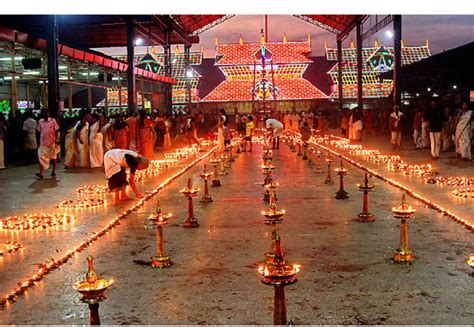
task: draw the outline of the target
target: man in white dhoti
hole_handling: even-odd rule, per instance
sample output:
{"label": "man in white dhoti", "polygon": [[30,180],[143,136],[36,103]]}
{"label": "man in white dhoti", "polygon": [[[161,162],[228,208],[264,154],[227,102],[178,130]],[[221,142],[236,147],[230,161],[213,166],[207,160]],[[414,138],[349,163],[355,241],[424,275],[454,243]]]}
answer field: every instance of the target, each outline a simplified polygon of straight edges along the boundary
{"label": "man in white dhoti", "polygon": [[27,153],[28,161],[34,164],[36,156],[35,153],[38,147],[37,142],[36,136],[37,124],[36,120],[31,116],[33,116],[31,111],[27,111],[27,119],[23,122],[24,140],[24,148]]}
{"label": "man in white dhoti", "polygon": [[[114,201],[117,202],[131,199],[126,196],[126,186],[129,184],[136,197],[141,199],[141,196],[135,184],[134,178],[136,170],[142,170],[148,168],[149,162],[147,158],[140,155],[134,151],[119,149],[113,149],[105,153],[104,158],[104,165],[106,177],[107,177],[109,190],[114,193]],[[129,180],[127,181],[126,169],[130,171]]]}
{"label": "man in white dhoti", "polygon": [[471,126],[471,122],[474,121],[474,116],[469,109],[468,105],[465,101],[462,105],[460,113],[456,120],[455,140],[456,146],[456,151],[458,155],[461,160],[471,160],[471,132],[472,134]]}
{"label": "man in white dhoti", "polygon": [[89,134],[90,142],[90,162],[92,168],[97,168],[102,167],[103,161],[104,152],[103,147],[103,139],[102,128],[104,117],[94,112],[92,120],[93,119],[92,124],[90,128],[90,136]]}
{"label": "man in white dhoti", "polygon": [[90,157],[89,152],[90,148],[89,141],[89,124],[86,119],[86,117],[83,113],[81,120],[77,123],[75,127],[76,131],[77,149],[76,163],[76,167],[83,168],[90,168]]}
{"label": "man in white dhoti", "polygon": [[54,118],[50,118],[48,109],[43,109],[41,112],[43,117],[38,123],[37,129],[40,134],[40,146],[38,147],[39,173],[36,173],[36,176],[42,180],[44,171],[48,169],[51,160],[53,168],[52,171],[51,176],[54,177],[56,176],[55,169],[56,171],[56,160],[57,154],[61,151],[58,143],[59,139],[59,135],[57,135],[59,130],[59,126]]}
{"label": "man in white dhoti", "polygon": [[276,149],[279,142],[279,137],[281,133],[282,133],[284,129],[284,125],[279,121],[275,119],[271,118],[267,118],[266,120],[265,118],[265,124],[268,132],[267,133],[265,138],[265,142],[266,142],[268,146],[270,143],[270,139],[272,142],[272,149]]}

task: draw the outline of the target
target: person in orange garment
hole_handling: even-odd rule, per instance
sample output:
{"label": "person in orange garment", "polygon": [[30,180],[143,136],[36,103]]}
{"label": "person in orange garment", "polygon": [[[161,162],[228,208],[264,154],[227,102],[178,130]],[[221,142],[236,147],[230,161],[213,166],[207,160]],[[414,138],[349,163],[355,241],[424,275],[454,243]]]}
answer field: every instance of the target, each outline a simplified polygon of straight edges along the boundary
{"label": "person in orange garment", "polygon": [[122,116],[117,116],[114,125],[113,130],[114,148],[123,149],[127,149],[128,147],[128,126],[123,120]]}
{"label": "person in orange garment", "polygon": [[148,117],[146,111],[140,111],[138,123],[138,131],[137,135],[138,139],[138,153],[143,156],[151,160],[154,156],[154,145],[156,137],[156,133],[155,133],[153,121]]}

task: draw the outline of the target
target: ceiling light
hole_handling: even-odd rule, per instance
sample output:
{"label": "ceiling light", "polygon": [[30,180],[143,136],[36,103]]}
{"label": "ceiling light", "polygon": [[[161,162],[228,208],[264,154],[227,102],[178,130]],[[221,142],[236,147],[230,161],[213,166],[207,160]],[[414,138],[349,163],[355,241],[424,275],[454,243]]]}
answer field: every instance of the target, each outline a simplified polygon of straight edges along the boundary
{"label": "ceiling light", "polygon": [[385,31],[387,32],[385,33],[388,38],[393,38],[393,32],[391,30],[387,30],[389,31]]}

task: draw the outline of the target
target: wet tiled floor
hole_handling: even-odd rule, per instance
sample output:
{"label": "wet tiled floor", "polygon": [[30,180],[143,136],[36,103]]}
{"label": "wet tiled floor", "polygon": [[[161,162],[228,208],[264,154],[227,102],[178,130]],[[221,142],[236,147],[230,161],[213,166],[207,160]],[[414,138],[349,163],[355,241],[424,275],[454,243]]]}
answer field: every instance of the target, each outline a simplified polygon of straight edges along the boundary
{"label": "wet tiled floor", "polygon": [[[200,228],[188,229],[179,226],[186,214],[186,199],[179,194],[188,177],[201,186],[198,175],[207,159],[188,171],[158,195],[164,210],[172,212],[175,217],[164,230],[165,249],[175,263],[170,269],[158,270],[133,262],[149,260],[156,250],[154,230],[144,229],[143,222],[155,201],[149,201],[145,208],[131,214],[120,225],[46,277],[17,300],[0,311],[0,324],[82,324],[88,322],[88,311],[70,285],[84,276],[86,268],[86,255],[95,256],[95,268],[100,277],[114,278],[115,283],[107,293],[108,299],[99,307],[103,324],[268,324],[272,322],[273,289],[261,283],[256,267],[270,247],[270,228],[264,224],[260,212],[266,205],[262,200],[261,146],[254,146],[254,153],[241,153],[226,176],[221,176],[222,187],[209,189],[215,201],[206,205],[195,201],[195,214],[200,224]],[[410,244],[418,259],[412,266],[395,265],[389,262],[394,249],[398,246],[399,225],[389,210],[400,202],[402,192],[374,178],[375,190],[370,196],[370,211],[376,215],[375,223],[358,223],[355,219],[361,209],[362,196],[355,186],[363,179],[363,172],[351,166],[346,178],[347,200],[333,199],[339,185],[324,185],[324,174],[317,174],[284,145],[274,154],[275,180],[281,184],[277,191],[279,207],[286,209],[285,219],[279,230],[287,260],[303,265],[297,283],[286,288],[288,318],[299,324],[470,324],[474,322],[474,312],[471,304],[474,294],[473,279],[465,262],[469,254],[474,251],[471,232],[413,199],[407,199],[417,210],[415,218],[409,222]],[[26,245],[23,253],[3,257],[0,261],[0,294],[13,287],[15,282],[33,271],[36,257],[40,262],[67,249],[104,224],[123,208],[109,205],[106,209],[80,213],[75,223],[62,229],[25,235],[18,233],[12,236]],[[103,182],[102,171],[60,172],[56,180],[33,181],[31,168],[23,167],[0,173],[2,187],[0,191],[2,215],[17,214],[32,208],[51,208],[61,200],[75,197],[73,190],[82,184]],[[147,191],[157,186],[166,176],[161,176],[140,186]],[[2,238],[10,234],[2,232]]]}

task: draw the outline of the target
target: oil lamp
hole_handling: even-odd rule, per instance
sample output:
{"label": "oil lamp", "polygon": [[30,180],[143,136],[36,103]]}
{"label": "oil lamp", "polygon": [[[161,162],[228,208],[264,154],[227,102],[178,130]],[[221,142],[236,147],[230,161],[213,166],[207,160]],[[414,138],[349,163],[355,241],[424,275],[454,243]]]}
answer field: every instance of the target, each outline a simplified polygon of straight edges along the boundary
{"label": "oil lamp", "polygon": [[469,258],[466,263],[473,269],[470,274],[470,276],[474,277],[474,254],[471,254]]}
{"label": "oil lamp", "polygon": [[230,163],[234,162],[233,148],[232,144],[228,144],[225,150],[225,151],[229,153],[227,154],[229,166],[230,168]]}
{"label": "oil lamp", "polygon": [[374,185],[373,184],[369,184],[368,178],[368,174],[366,171],[363,184],[358,184],[359,191],[363,192],[363,207],[362,212],[358,214],[358,221],[361,222],[373,222],[375,219],[374,215],[369,212],[369,198],[368,193],[372,191],[374,187]]}
{"label": "oil lamp", "polygon": [[329,152],[328,151],[328,155],[326,159],[325,160],[327,164],[327,174],[325,182],[325,184],[331,185],[334,184],[334,181],[331,175],[331,165],[333,161],[330,156]]}
{"label": "oil lamp", "polygon": [[392,210],[393,215],[395,218],[400,219],[400,243],[399,247],[395,252],[393,258],[393,262],[398,263],[402,263],[409,264],[414,261],[414,256],[413,251],[409,248],[408,241],[408,220],[413,218],[416,210],[410,206],[406,204],[406,196],[403,192],[401,205],[397,207],[393,207]]}
{"label": "oil lamp", "polygon": [[314,153],[314,151],[313,147],[310,147],[309,145],[308,150],[308,157],[307,166],[315,166],[315,164],[311,156],[312,153]]}
{"label": "oil lamp", "polygon": [[228,174],[225,169],[226,167],[230,166],[226,161],[227,157],[223,152],[220,158],[220,170],[219,175],[226,175]]}
{"label": "oil lamp", "polygon": [[271,164],[273,159],[272,152],[272,150],[270,148],[264,147],[262,154],[263,155],[263,159],[264,163],[268,163]]}
{"label": "oil lamp", "polygon": [[303,160],[307,160],[308,158],[307,154],[308,144],[309,143],[305,142],[303,144],[303,153],[302,158]]}
{"label": "oil lamp", "polygon": [[348,197],[348,191],[347,193],[344,189],[344,177],[347,173],[348,170],[343,167],[343,163],[342,158],[340,162],[340,167],[335,169],[336,173],[336,174],[340,176],[340,185],[339,189],[336,193],[335,199],[347,199]]}
{"label": "oil lamp", "polygon": [[212,187],[216,187],[221,186],[221,183],[218,177],[219,173],[218,172],[218,168],[220,163],[220,159],[216,157],[216,152],[214,152],[214,158],[209,160],[214,170],[213,177],[211,184]]}
{"label": "oil lamp", "polygon": [[88,304],[89,309],[90,313],[90,325],[100,325],[99,307],[99,303],[106,299],[105,292],[109,286],[113,284],[113,280],[100,279],[95,272],[93,266],[93,259],[91,255],[87,257],[88,266],[88,270],[85,277],[85,281],[79,281],[73,284],[73,288],[81,294],[81,301]]}
{"label": "oil lamp", "polygon": [[295,283],[297,280],[296,274],[300,271],[301,267],[300,265],[287,265],[282,252],[280,235],[276,234],[275,237],[275,254],[271,265],[266,265],[258,268],[258,272],[264,277],[261,280],[262,283],[274,287],[274,302],[273,325],[285,325],[288,323],[287,316],[285,292],[284,287],[291,284]]}
{"label": "oil lamp", "polygon": [[272,174],[276,167],[271,164],[267,163],[264,163],[262,166],[264,176],[265,174],[264,184],[263,184],[264,186],[272,182]]}
{"label": "oil lamp", "polygon": [[4,255],[6,253],[10,254],[19,251],[22,247],[23,249],[23,245],[17,242],[13,241],[8,241],[8,240],[0,244],[5,247],[4,248],[0,247],[0,257]]}
{"label": "oil lamp", "polygon": [[321,158],[322,152],[318,149],[315,153],[317,158],[315,170],[314,172],[318,174],[322,174],[323,172],[323,170],[321,166]]}
{"label": "oil lamp", "polygon": [[290,146],[289,144],[291,152],[296,152],[295,143],[295,141],[293,137],[291,137]]}
{"label": "oil lamp", "polygon": [[200,173],[200,176],[204,183],[204,193],[201,198],[200,201],[202,203],[208,203],[213,201],[212,197],[211,196],[208,192],[208,179],[213,175],[211,172],[207,172],[207,167],[205,163],[204,166],[203,172]]}
{"label": "oil lamp", "polygon": [[270,225],[280,223],[283,221],[283,215],[285,214],[285,210],[277,210],[275,189],[278,185],[278,183],[276,183],[272,182],[265,186],[265,187],[268,191],[269,195],[269,210],[267,211],[262,211],[261,213],[266,219],[265,218],[265,223]]}
{"label": "oil lamp", "polygon": [[187,218],[183,223],[183,227],[189,227],[187,228],[198,227],[199,225],[197,220],[194,216],[193,209],[193,199],[197,194],[199,190],[200,189],[194,189],[192,185],[192,181],[191,178],[188,178],[188,182],[186,187],[181,190],[180,193],[182,193],[184,197],[187,197],[188,201],[187,214]]}
{"label": "oil lamp", "polygon": [[163,226],[167,225],[170,218],[172,218],[172,214],[163,214],[162,210],[160,206],[160,200],[157,200],[155,211],[148,218],[148,223],[145,227],[151,226],[156,228],[157,250],[156,256],[152,256],[151,266],[154,268],[164,268],[171,267],[173,264],[170,257],[166,255],[164,250],[163,235]]}

